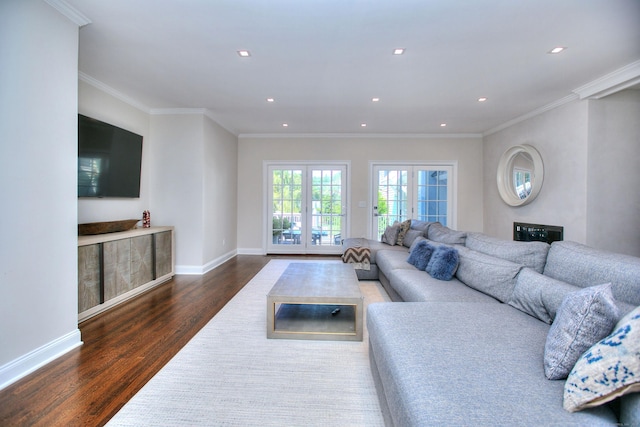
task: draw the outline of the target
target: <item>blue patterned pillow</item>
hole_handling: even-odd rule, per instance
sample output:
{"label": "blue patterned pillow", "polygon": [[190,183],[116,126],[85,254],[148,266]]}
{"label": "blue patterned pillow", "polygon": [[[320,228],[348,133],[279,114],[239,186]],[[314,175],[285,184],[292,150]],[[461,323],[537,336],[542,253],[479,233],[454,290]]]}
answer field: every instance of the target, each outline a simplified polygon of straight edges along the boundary
{"label": "blue patterned pillow", "polygon": [[565,379],[570,372],[581,355],[598,341],[609,335],[619,318],[619,311],[612,294],[611,283],[589,287],[569,294],[564,298],[548,333],[544,351],[544,369],[546,377],[552,380]]}
{"label": "blue patterned pillow", "polygon": [[433,278],[446,281],[451,280],[457,269],[459,264],[459,255],[456,249],[446,246],[440,246],[435,249],[427,266],[426,270]]}
{"label": "blue patterned pillow", "polygon": [[417,243],[411,252],[407,261],[408,262],[413,265],[420,270],[424,271],[426,268],[430,259],[435,248],[431,245],[425,240],[424,240]]}
{"label": "blue patterned pillow", "polygon": [[613,333],[590,348],[576,363],[565,384],[563,406],[568,412],[573,412],[603,404],[625,394],[640,391],[640,305],[621,319],[616,326]]}

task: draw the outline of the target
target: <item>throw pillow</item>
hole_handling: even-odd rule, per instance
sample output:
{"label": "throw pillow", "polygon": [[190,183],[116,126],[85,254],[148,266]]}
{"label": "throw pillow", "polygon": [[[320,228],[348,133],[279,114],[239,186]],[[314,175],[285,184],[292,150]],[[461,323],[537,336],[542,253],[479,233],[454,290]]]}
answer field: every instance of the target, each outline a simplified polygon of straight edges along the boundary
{"label": "throw pillow", "polygon": [[405,236],[409,230],[411,225],[411,220],[407,220],[399,224],[399,231],[396,244],[400,246],[403,246],[403,241],[405,237]]}
{"label": "throw pillow", "polygon": [[544,369],[547,379],[565,379],[582,354],[597,342],[610,334],[619,317],[619,312],[611,291],[611,283],[588,287],[576,292],[568,294],[563,300],[548,333],[544,351]]}
{"label": "throw pillow", "polygon": [[426,268],[433,253],[435,248],[431,245],[425,240],[421,240],[423,241],[418,242],[414,248],[411,252],[407,261],[418,269],[424,271]]}
{"label": "throw pillow", "polygon": [[398,233],[399,233],[399,227],[395,224],[391,226],[387,226],[387,227],[383,235],[382,234],[381,242],[386,243],[392,246],[396,245]]}
{"label": "throw pillow", "polygon": [[614,329],[613,333],[589,349],[578,361],[566,381],[564,391],[564,407],[568,412],[573,412],[603,404],[625,394],[640,391],[640,305],[630,313],[621,319]]}
{"label": "throw pillow", "polygon": [[435,279],[448,281],[452,279],[459,265],[459,255],[457,250],[453,248],[445,246],[438,246],[434,251],[425,270]]}

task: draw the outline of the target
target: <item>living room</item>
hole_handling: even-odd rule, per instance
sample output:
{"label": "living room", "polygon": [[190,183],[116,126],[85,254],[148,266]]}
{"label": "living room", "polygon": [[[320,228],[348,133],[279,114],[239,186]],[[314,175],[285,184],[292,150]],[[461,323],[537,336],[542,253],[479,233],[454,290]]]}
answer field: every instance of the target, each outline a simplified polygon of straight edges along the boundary
{"label": "living room", "polygon": [[[640,77],[638,59],[613,67],[579,87],[566,87],[566,95],[481,132],[414,134],[285,134],[233,133],[221,126],[212,112],[201,108],[156,109],[78,70],[79,26],[45,1],[5,2],[0,19],[2,46],[8,60],[2,75],[2,136],[2,143],[3,221],[1,315],[3,345],[0,352],[0,384],[7,384],[81,343],[77,322],[77,223],[135,218],[149,208],[154,224],[176,227],[176,272],[199,275],[238,254],[264,254],[263,185],[264,161],[341,160],[350,161],[350,236],[368,236],[369,206],[359,207],[358,201],[369,202],[369,162],[378,160],[403,161],[417,159],[457,162],[457,229],[482,232],[497,237],[510,238],[513,221],[564,225],[565,239],[640,257],[640,227],[638,216],[640,176],[635,172],[639,151],[640,90],[629,88],[599,97]],[[85,114],[130,130],[145,136],[141,198],[132,200],[78,200],[76,195],[77,113]],[[545,186],[534,203],[513,209],[501,201],[494,181],[500,155],[512,145],[530,143],[540,151],[545,163]],[[25,173],[25,160],[36,173]],[[598,88],[589,93],[588,82]]]}

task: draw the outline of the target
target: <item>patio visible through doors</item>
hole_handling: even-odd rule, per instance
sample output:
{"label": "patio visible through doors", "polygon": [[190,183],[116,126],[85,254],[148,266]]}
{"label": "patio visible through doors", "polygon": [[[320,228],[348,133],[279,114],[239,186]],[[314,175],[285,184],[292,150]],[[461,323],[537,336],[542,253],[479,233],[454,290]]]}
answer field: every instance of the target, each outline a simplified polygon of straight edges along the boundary
{"label": "patio visible through doors", "polygon": [[341,250],[341,239],[345,232],[346,215],[347,164],[267,164],[268,197],[267,204],[267,253],[316,253],[339,254]]}

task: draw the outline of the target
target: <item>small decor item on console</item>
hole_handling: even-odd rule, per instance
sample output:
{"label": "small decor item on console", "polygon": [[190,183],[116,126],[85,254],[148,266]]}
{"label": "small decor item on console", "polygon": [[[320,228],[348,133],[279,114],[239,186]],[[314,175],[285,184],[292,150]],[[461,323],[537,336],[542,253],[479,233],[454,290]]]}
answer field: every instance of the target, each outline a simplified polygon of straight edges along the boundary
{"label": "small decor item on console", "polygon": [[143,228],[150,228],[151,225],[150,212],[149,210],[145,210],[143,213],[143,215],[142,224]]}

